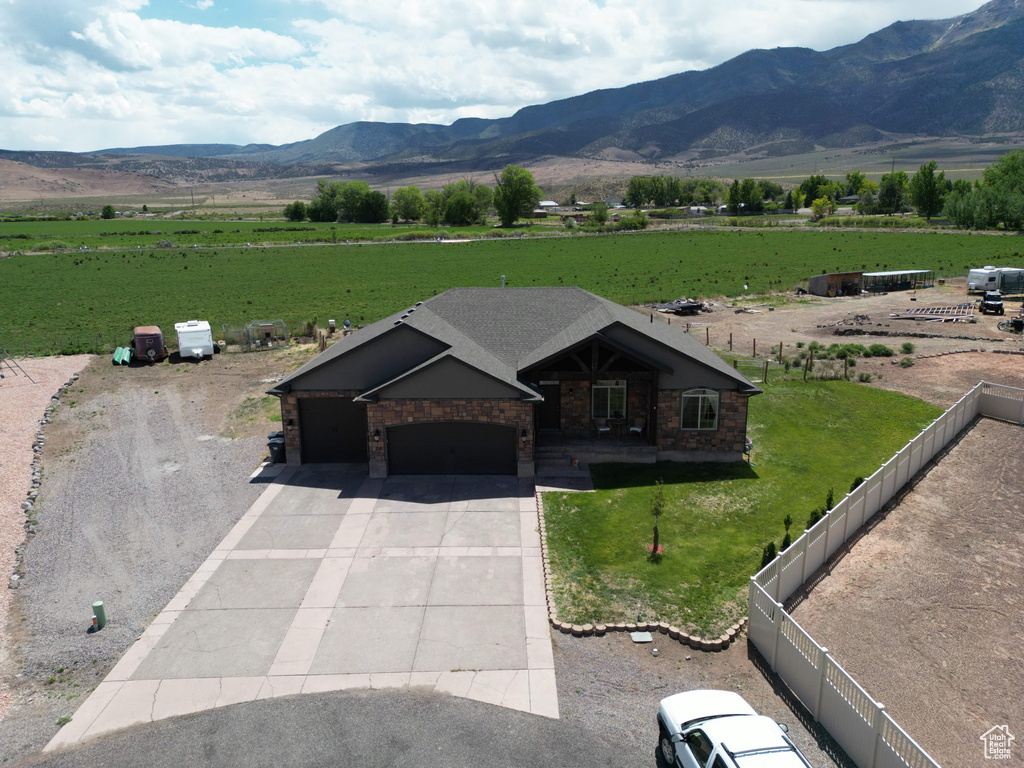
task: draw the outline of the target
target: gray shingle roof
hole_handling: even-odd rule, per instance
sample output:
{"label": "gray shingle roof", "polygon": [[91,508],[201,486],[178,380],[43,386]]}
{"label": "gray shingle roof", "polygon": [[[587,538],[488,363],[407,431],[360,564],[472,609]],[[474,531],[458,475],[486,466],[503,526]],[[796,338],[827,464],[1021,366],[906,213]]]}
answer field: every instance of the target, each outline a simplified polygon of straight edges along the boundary
{"label": "gray shingle roof", "polygon": [[377,322],[341,340],[274,387],[272,393],[287,392],[289,382],[394,329],[399,321],[449,346],[448,354],[526,392],[517,377],[520,372],[590,338],[612,325],[621,324],[737,381],[740,391],[753,393],[760,391],[713,352],[680,328],[650,321],[648,317],[576,287],[553,287],[509,288],[454,288],[423,302],[411,313],[403,311]]}

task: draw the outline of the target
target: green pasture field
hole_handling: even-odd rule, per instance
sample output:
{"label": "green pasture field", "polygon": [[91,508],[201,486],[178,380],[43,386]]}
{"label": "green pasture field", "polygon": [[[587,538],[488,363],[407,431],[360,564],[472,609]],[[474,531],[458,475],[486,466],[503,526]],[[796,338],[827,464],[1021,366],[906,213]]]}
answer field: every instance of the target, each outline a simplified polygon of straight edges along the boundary
{"label": "green pasture field", "polygon": [[269,222],[173,219],[85,219],[64,221],[0,222],[0,250],[21,251],[96,250],[166,248],[168,243],[180,248],[209,247],[247,247],[251,245],[283,244],[338,243],[396,239],[413,232],[427,240],[440,232],[456,232],[458,237],[479,237],[491,231],[491,227],[467,227],[454,230],[436,229],[419,225],[389,224],[372,225],[273,221]]}
{"label": "green pasture field", "polygon": [[209,320],[214,325],[283,318],[292,329],[314,318],[369,323],[454,286],[499,286],[503,274],[511,286],[578,286],[625,305],[685,297],[714,297],[764,294],[771,289],[789,290],[812,274],[828,271],[925,268],[942,275],[965,275],[970,266],[1020,262],[1017,238],[965,234],[797,230],[718,230],[487,240],[459,243],[424,242],[251,248],[216,247],[26,254],[0,259],[0,346],[13,353],[54,354],[61,350],[105,351],[125,341],[133,325],[156,324],[169,331],[174,323],[193,318]]}
{"label": "green pasture field", "polygon": [[[755,443],[751,464],[695,464],[664,462],[652,465],[610,464],[590,466],[596,489],[594,493],[549,493],[544,495],[544,510],[558,616],[573,623],[661,621],[716,636],[745,613],[749,578],[759,567],[762,549],[770,540],[781,546],[786,515],[792,516],[791,536],[794,541],[802,534],[812,509],[823,506],[830,487],[836,502],[842,499],[857,476],[867,477],[939,415],[942,409],[908,396],[845,381],[813,382],[795,381],[765,385],[765,392],[750,399],[749,433]],[[655,482],[664,482],[665,510],[658,524],[664,555],[653,560],[647,555],[654,522],[650,512]]]}

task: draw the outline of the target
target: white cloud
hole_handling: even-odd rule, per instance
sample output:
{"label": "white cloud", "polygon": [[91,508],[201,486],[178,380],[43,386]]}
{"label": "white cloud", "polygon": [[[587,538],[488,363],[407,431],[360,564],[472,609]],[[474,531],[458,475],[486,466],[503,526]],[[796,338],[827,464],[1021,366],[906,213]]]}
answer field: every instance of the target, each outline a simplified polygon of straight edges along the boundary
{"label": "white cloud", "polygon": [[528,105],[713,66],[750,49],[798,45],[822,50],[852,42],[897,20],[950,17],[975,9],[971,0],[909,0],[898,5],[877,0],[752,0],[711,4],[689,0],[506,0],[499,11],[482,0],[251,0],[239,8],[209,0],[102,0],[0,0],[0,147],[18,149],[45,145],[80,151],[108,146],[190,142],[281,143],[309,138],[336,125],[359,120],[448,123],[461,117],[502,117]]}

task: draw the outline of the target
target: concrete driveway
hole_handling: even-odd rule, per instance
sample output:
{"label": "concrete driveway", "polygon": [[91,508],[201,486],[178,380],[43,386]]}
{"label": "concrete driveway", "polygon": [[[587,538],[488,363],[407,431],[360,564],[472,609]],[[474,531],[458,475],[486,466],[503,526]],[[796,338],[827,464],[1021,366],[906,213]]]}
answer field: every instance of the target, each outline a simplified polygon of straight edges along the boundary
{"label": "concrete driveway", "polygon": [[47,746],[50,751],[136,724],[247,701],[294,694],[354,689],[420,687],[554,718],[559,716],[545,596],[533,482],[509,477],[469,476],[398,477],[377,481],[330,464],[285,469]]}

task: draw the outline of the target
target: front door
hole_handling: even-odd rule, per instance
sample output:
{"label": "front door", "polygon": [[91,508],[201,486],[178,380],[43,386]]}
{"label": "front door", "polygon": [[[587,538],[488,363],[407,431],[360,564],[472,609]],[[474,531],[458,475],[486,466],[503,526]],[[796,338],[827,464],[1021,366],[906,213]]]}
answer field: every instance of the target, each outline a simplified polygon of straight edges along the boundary
{"label": "front door", "polygon": [[546,429],[561,430],[560,413],[560,383],[544,383],[540,385],[541,393],[544,399],[537,407],[538,418],[537,427],[542,430]]}

